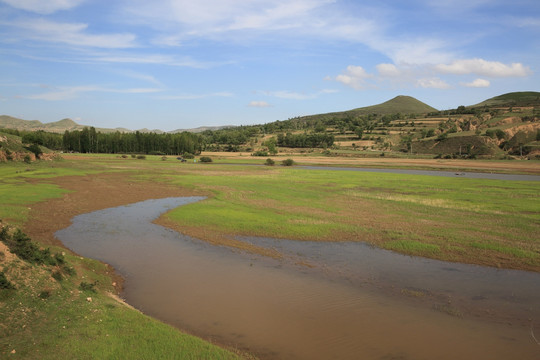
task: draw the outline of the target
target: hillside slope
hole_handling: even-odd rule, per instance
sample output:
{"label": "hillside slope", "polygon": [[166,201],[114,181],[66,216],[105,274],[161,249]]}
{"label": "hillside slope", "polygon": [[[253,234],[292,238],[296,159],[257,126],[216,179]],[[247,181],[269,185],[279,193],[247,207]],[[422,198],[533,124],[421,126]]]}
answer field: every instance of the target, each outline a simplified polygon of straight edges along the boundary
{"label": "hillside slope", "polygon": [[540,92],[530,92],[516,92],[508,93],[491,98],[484,101],[475,105],[468,106],[472,108],[480,107],[507,106],[540,106]]}

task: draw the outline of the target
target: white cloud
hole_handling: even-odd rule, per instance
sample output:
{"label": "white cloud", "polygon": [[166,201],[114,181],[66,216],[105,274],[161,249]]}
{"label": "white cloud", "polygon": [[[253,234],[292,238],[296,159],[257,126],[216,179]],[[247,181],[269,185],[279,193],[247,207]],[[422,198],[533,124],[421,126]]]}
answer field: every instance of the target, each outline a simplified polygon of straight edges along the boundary
{"label": "white cloud", "polygon": [[378,64],[376,67],[378,72],[380,76],[385,77],[397,77],[401,75],[403,73],[393,64],[388,64],[384,63],[382,64]]}
{"label": "white cloud", "polygon": [[117,54],[106,54],[96,53],[87,60],[94,62],[123,63],[144,64],[163,65],[204,69],[222,65],[231,63],[229,62],[224,62],[220,63],[216,62],[202,61],[195,60],[190,57],[186,56],[180,58],[175,56],[158,54],[139,54],[133,53],[127,54],[123,53]]}
{"label": "white cloud", "polygon": [[85,0],[0,0],[1,1],[13,7],[24,10],[40,14],[50,14],[62,10],[67,10],[75,7],[81,4]]}
{"label": "white cloud", "polygon": [[87,34],[88,24],[80,23],[63,23],[55,22],[43,19],[33,19],[27,20],[8,22],[3,22],[3,24],[14,28],[18,28],[20,32],[14,35],[19,39],[34,40],[45,42],[62,43],[74,46],[86,47],[109,48],[130,48],[136,46],[135,39],[135,35],[129,33],[115,34]]}
{"label": "white cloud", "polygon": [[484,79],[480,79],[480,78],[468,83],[462,83],[460,84],[466,87],[483,88],[491,86],[490,85],[490,81]]}
{"label": "white cloud", "polygon": [[189,100],[202,99],[212,97],[231,97],[235,95],[229,92],[214,92],[216,93],[200,94],[183,94],[167,96],[163,96],[159,97],[160,99],[165,100]]}
{"label": "white cloud", "polygon": [[373,75],[368,74],[362,66],[349,65],[344,73],[339,75],[335,77],[335,80],[342,83],[355,89],[360,89],[364,87],[366,83],[366,79],[371,78]]}
{"label": "white cloud", "polygon": [[418,79],[417,82],[417,86],[424,88],[446,89],[450,88],[450,85],[441,79],[439,78],[433,77],[435,78],[426,78]]}
{"label": "white cloud", "polygon": [[256,107],[260,108],[271,107],[271,106],[268,102],[264,101],[252,101],[247,105],[250,107]]}
{"label": "white cloud", "polygon": [[[79,97],[81,93],[94,92],[121,93],[128,94],[156,93],[162,91],[162,89],[156,88],[139,88],[117,89],[91,85],[87,86],[61,87],[56,88],[51,91],[44,93],[32,95],[24,96],[25,98],[35,100],[57,101],[70,100]],[[44,88],[50,88],[47,86],[41,86]]]}
{"label": "white cloud", "polygon": [[303,100],[314,99],[324,94],[328,94],[337,92],[337,90],[329,89],[324,89],[314,93],[302,93],[285,90],[275,91],[261,91],[265,95],[275,97],[283,99],[298,100]]}
{"label": "white cloud", "polygon": [[441,73],[459,75],[474,74],[491,77],[523,77],[529,75],[531,72],[530,68],[520,63],[513,63],[509,65],[494,61],[487,61],[483,59],[476,58],[472,59],[457,60],[449,64],[440,64],[435,66],[435,70]]}

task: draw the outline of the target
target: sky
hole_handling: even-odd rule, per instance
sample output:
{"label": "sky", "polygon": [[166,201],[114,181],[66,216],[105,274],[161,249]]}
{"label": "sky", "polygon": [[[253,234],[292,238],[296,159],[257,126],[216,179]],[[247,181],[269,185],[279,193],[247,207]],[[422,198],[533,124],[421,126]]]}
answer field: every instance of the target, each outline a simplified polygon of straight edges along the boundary
{"label": "sky", "polygon": [[0,114],[48,123],[69,117],[80,124],[102,128],[157,129],[168,131],[206,126],[260,124],[306,115],[347,110],[381,103],[399,95],[409,95],[440,110],[475,104],[491,97],[514,91],[540,91],[540,0],[378,0],[82,0],[0,0]]}

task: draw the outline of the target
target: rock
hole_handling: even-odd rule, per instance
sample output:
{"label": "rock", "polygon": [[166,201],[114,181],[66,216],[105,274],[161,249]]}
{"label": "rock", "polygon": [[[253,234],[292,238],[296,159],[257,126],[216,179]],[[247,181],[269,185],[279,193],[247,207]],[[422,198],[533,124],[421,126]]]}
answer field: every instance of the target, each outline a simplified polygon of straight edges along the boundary
{"label": "rock", "polygon": [[92,302],[92,298],[90,297],[88,297],[86,298],[87,302]]}

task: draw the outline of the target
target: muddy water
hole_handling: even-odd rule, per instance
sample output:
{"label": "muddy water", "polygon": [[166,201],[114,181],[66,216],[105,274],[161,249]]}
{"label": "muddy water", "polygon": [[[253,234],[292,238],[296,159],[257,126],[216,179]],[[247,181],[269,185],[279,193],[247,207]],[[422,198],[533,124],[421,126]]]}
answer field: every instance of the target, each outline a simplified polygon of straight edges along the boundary
{"label": "muddy water", "polygon": [[194,197],[153,200],[78,216],[69,228],[57,232],[57,237],[67,246],[80,254],[110,263],[126,278],[125,298],[131,304],[148,314],[178,327],[221,343],[250,351],[265,359],[540,359],[540,292],[540,275],[531,273],[499,270],[407,257],[356,243],[315,243],[253,238],[243,240],[278,249],[286,255],[283,260],[273,260],[212,246],[151,223],[153,219],[169,209],[202,199]]}

